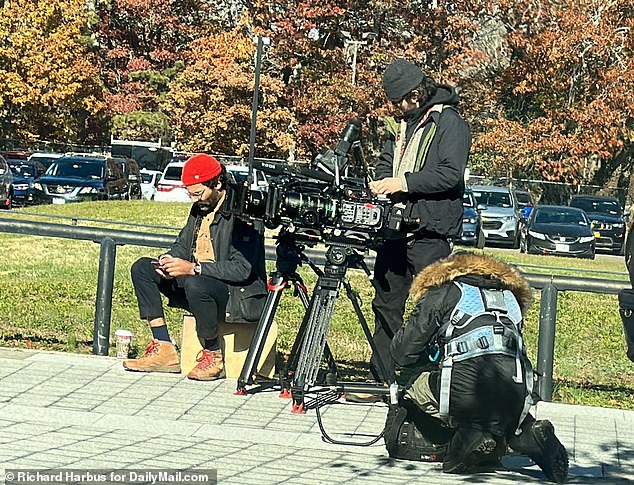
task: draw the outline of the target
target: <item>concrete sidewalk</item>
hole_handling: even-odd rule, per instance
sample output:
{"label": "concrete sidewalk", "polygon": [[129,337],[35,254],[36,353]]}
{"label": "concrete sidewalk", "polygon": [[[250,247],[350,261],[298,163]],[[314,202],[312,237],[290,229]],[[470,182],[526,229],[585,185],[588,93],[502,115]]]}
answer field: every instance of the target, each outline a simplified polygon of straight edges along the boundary
{"label": "concrete sidewalk", "polygon": [[[125,469],[159,469],[216,468],[221,483],[250,484],[289,483],[301,484],[326,483],[483,483],[488,484],[541,483],[544,477],[540,470],[523,457],[507,457],[504,462],[510,470],[474,476],[451,476],[441,474],[440,465],[390,460],[381,441],[370,447],[332,445],[322,441],[314,411],[301,415],[291,415],[289,401],[278,398],[276,391],[263,392],[245,397],[234,396],[235,381],[208,383],[190,381],[179,375],[130,373],[123,370],[120,362],[113,358],[60,353],[0,349],[0,484],[6,469],[22,468]],[[551,419],[571,458],[570,483],[627,483],[634,480],[634,412],[557,404],[539,403],[536,417]],[[329,434],[338,439],[364,440],[382,431],[387,407],[380,405],[336,404],[323,408],[324,423]]]}

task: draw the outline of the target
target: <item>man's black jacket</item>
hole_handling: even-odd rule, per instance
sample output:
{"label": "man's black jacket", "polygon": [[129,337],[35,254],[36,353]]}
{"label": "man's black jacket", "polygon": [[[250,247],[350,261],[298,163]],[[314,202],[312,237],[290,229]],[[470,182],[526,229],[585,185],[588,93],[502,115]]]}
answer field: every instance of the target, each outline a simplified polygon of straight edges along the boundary
{"label": "man's black jacket", "polygon": [[[230,298],[227,307],[227,322],[257,321],[262,311],[266,295],[266,280],[265,257],[263,235],[250,224],[221,209],[216,214],[210,228],[215,261],[201,263],[201,275],[212,277],[229,285]],[[168,252],[172,256],[193,262],[196,234],[202,220],[208,213],[193,203],[187,222]]]}
{"label": "man's black jacket", "polygon": [[417,303],[407,322],[395,335],[391,344],[391,354],[398,367],[416,366],[422,358],[426,357],[426,348],[429,343],[433,342],[439,331],[448,321],[461,296],[461,292],[453,282],[460,281],[483,288],[508,288],[514,293],[523,311],[529,306],[532,298],[530,288],[524,278],[513,268],[493,258],[469,253],[460,253],[428,266],[418,275],[413,283],[411,293]]}
{"label": "man's black jacket", "polygon": [[[464,174],[471,145],[471,136],[469,127],[462,117],[452,108],[446,107],[442,112],[432,111],[426,121],[419,129],[428,130],[434,121],[438,126],[430,147],[421,171],[405,174],[409,192],[395,197],[396,201],[405,202],[408,209],[406,213],[412,217],[420,220],[420,229],[455,238],[460,235],[462,220],[462,200],[464,192]],[[434,105],[440,104],[450,106],[457,104],[458,97],[453,89],[447,86],[440,86],[435,96],[425,105],[404,117],[407,124],[406,139],[411,139],[415,129],[430,108]],[[376,179],[393,177],[393,164],[396,141],[391,135],[385,143],[380,157],[375,168]]]}

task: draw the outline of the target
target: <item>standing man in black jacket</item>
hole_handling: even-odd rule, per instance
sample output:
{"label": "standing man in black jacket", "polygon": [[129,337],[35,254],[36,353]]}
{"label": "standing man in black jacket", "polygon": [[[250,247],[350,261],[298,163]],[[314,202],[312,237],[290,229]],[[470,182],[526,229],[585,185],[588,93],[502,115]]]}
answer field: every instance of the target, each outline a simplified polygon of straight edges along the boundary
{"label": "standing man in black jacket", "polygon": [[[408,233],[396,233],[377,253],[374,271],[375,297],[372,304],[376,319],[374,337],[380,357],[388,368],[388,372],[394,372],[389,350],[392,336],[402,326],[406,300],[413,277],[428,265],[451,254],[449,239],[460,235],[463,213],[464,175],[471,144],[470,128],[455,108],[458,102],[458,97],[453,87],[437,84],[416,65],[403,59],[397,59],[386,68],[383,78],[383,85],[386,96],[400,114],[400,119],[387,119],[389,136],[376,167],[376,181],[370,183],[371,192],[388,196],[396,203],[404,204],[406,217],[418,220],[416,227],[410,227]],[[371,360],[376,363],[376,355]]]}
{"label": "standing man in black jacket", "polygon": [[181,178],[193,202],[187,223],[168,252],[156,259],[141,258],[132,266],[131,275],[139,306],[140,317],[148,321],[153,337],[143,357],[124,361],[123,365],[127,370],[149,372],[180,372],[179,357],[170,339],[162,305],[161,294],[168,297],[170,305],[191,311],[196,320],[196,331],[203,348],[197,359],[197,365],[186,377],[197,380],[213,380],[225,377],[223,357],[218,338],[218,324],[223,321],[257,321],[263,308],[266,296],[266,278],[263,236],[251,225],[235,217],[228,209],[230,194],[224,167],[212,156],[200,154],[190,158],[184,165]]}

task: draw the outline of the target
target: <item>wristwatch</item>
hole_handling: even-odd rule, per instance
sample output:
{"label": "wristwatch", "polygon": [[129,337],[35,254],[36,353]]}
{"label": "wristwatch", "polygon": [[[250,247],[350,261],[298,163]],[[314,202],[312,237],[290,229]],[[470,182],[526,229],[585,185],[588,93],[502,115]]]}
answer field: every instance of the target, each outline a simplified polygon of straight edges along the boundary
{"label": "wristwatch", "polygon": [[195,263],[194,266],[194,275],[200,275],[202,270],[201,264],[199,263]]}

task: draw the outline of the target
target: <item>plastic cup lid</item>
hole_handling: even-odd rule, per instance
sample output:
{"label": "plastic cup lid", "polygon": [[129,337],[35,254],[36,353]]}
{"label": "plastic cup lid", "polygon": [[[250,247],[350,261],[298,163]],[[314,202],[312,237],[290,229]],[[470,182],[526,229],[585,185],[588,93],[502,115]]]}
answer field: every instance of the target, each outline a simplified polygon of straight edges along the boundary
{"label": "plastic cup lid", "polygon": [[115,334],[116,336],[125,337],[132,337],[132,333],[130,330],[120,329],[118,330],[116,330]]}

